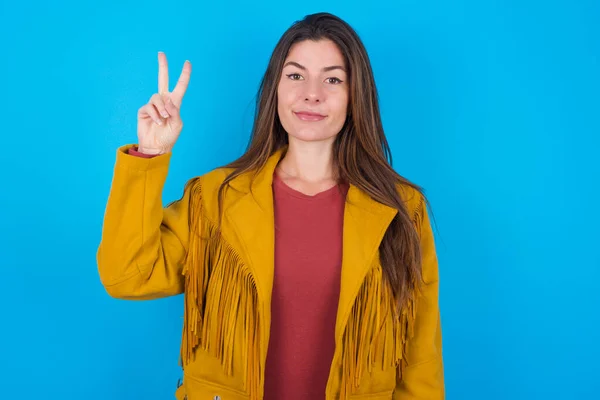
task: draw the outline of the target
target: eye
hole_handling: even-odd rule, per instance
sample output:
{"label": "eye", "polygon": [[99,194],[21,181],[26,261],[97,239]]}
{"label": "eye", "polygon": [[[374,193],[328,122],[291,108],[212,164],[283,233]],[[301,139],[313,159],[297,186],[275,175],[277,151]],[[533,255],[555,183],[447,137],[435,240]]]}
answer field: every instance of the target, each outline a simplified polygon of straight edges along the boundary
{"label": "eye", "polygon": [[328,83],[337,84],[344,82],[339,79],[335,77],[329,77],[331,78],[327,78]]}
{"label": "eye", "polygon": [[289,79],[294,80],[298,80],[302,79],[302,76],[300,74],[296,73],[291,73],[286,75]]}

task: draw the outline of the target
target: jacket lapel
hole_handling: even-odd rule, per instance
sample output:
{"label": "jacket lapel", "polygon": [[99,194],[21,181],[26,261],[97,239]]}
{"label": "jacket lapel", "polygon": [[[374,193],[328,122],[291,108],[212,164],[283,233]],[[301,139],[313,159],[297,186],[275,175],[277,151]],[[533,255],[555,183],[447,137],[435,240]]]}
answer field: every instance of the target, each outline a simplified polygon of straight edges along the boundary
{"label": "jacket lapel", "polygon": [[[227,224],[233,228],[233,234],[240,247],[240,252],[246,261],[254,279],[257,289],[261,316],[260,320],[263,324],[261,328],[261,337],[264,344],[268,343],[271,317],[271,298],[274,275],[275,238],[274,233],[274,208],[272,190],[273,173],[285,149],[280,149],[271,156],[264,167],[254,176],[254,180],[250,183],[250,176],[242,175],[233,180],[230,184],[234,189],[246,193],[224,212]],[[266,357],[266,348],[263,348],[263,357]]]}
{"label": "jacket lapel", "polygon": [[361,285],[373,263],[378,252],[379,245],[388,226],[396,215],[397,210],[377,202],[354,185],[350,185],[347,196],[344,214],[343,239],[343,251],[340,294],[336,322],[336,341],[341,338],[350,312]]}

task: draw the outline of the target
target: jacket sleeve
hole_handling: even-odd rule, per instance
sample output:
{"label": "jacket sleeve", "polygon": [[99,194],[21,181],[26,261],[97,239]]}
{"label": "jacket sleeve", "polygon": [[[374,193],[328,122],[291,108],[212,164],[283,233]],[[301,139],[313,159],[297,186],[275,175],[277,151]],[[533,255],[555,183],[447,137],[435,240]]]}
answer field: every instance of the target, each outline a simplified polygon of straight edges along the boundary
{"label": "jacket sleeve", "polygon": [[409,340],[406,358],[407,364],[403,373],[403,378],[398,384],[393,396],[393,400],[441,400],[445,398],[442,350],[442,338],[440,313],[438,300],[439,284],[438,263],[433,234],[425,202],[422,197],[416,210],[418,228],[422,253],[422,267],[424,284],[416,301],[416,314],[414,324],[414,336]]}
{"label": "jacket sleeve", "polygon": [[182,274],[183,262],[187,251],[189,232],[188,214],[190,195],[186,185],[182,198],[164,207],[162,201],[162,191],[167,176],[171,154],[160,155],[152,158],[143,158],[127,153],[132,144],[118,148],[112,183],[105,211],[100,242],[96,254],[98,270],[101,282],[110,296],[123,299],[154,299],[182,293],[184,289],[184,278]]}

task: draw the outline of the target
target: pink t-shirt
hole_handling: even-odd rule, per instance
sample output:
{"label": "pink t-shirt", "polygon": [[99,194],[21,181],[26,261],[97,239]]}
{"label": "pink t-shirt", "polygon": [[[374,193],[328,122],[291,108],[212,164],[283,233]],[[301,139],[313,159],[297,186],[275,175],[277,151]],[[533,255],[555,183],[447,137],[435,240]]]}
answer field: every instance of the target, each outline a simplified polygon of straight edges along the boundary
{"label": "pink t-shirt", "polygon": [[135,146],[128,149],[128,154],[144,158],[151,158],[156,156],[157,155],[146,154],[139,151],[138,150],[137,146]]}
{"label": "pink t-shirt", "polygon": [[325,399],[325,390],[335,347],[334,333],[339,296],[341,271],[344,204],[348,188],[347,183],[336,186],[312,196],[304,194],[289,187],[275,173],[273,183],[275,222],[275,268],[271,307],[272,313],[270,341],[268,351],[265,376],[265,400],[314,400]]}

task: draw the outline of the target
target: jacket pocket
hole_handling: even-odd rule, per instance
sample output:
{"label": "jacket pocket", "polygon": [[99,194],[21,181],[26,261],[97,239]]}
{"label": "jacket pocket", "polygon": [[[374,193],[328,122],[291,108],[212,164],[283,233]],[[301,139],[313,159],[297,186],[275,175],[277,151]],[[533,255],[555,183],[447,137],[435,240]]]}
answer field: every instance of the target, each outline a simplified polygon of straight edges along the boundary
{"label": "jacket pocket", "polygon": [[178,388],[175,394],[176,400],[249,400],[249,396],[246,394],[236,390],[185,374],[183,385]]}

